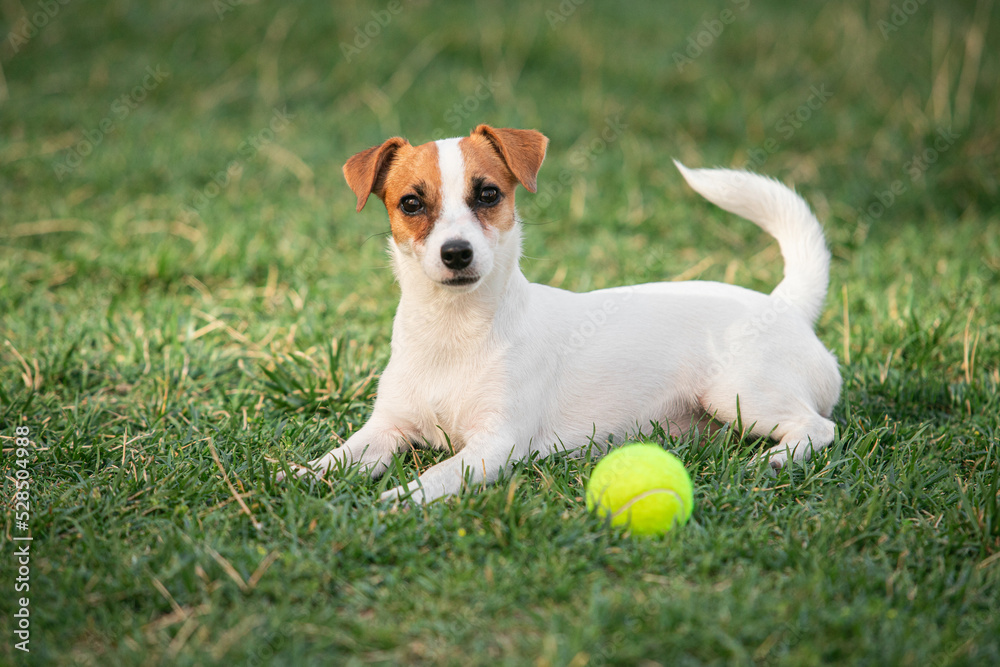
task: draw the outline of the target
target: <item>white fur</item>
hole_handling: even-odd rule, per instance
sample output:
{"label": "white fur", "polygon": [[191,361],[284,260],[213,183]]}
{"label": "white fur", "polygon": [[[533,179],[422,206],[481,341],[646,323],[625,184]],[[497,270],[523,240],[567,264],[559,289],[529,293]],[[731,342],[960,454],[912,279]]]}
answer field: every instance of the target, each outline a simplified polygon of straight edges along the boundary
{"label": "white fur", "polygon": [[[436,283],[454,276],[453,272],[442,264],[440,254],[441,246],[448,241],[461,239],[471,242],[474,254],[474,262],[464,272],[481,276],[488,275],[492,269],[493,254],[490,250],[491,243],[484,233],[477,219],[466,203],[465,164],[456,138],[437,141],[443,198],[441,213],[427,238],[417,247],[413,249],[426,276]],[[459,291],[469,291],[477,288],[478,282],[466,286],[450,288]]]}
{"label": "white fur", "polygon": [[[421,249],[390,244],[402,298],[393,324],[391,358],[382,375],[371,419],[343,444],[296,473],[324,475],[336,464],[359,464],[374,476],[383,473],[394,455],[413,444],[453,450],[455,455],[425,471],[418,479],[383,495],[427,501],[460,491],[465,483],[491,482],[512,463],[536,451],[544,455],[620,439],[655,422],[678,434],[711,417],[729,423],[739,418],[753,434],[773,437],[779,443],[762,455],[777,469],[790,457],[799,462],[834,440],[834,425],[828,418],[838,399],[841,381],[837,362],[811,330],[826,294],[829,257],[819,223],[799,196],[776,181],[745,172],[678,168],[693,188],[723,208],[749,218],[776,237],[786,261],[786,277],[771,295],[716,282],[662,282],[578,294],[526,281],[518,266],[521,247],[520,223],[506,232],[484,231],[466,205],[463,167],[457,141],[438,142],[445,201],[442,213]],[[440,261],[440,243],[462,237],[474,245],[479,282],[470,287],[449,287],[440,283],[449,273]]]}

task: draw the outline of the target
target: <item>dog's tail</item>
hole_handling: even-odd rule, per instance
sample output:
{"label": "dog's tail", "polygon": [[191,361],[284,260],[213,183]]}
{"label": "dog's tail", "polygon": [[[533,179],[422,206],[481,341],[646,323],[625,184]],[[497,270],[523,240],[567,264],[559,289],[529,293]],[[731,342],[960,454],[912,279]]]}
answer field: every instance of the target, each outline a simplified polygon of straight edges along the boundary
{"label": "dog's tail", "polygon": [[808,320],[814,324],[821,311],[828,287],[830,255],[821,227],[808,205],[798,194],[776,180],[749,172],[724,169],[689,169],[675,160],[675,164],[691,187],[711,202],[724,209],[754,222],[777,240],[785,262],[784,278],[771,294],[798,307]]}

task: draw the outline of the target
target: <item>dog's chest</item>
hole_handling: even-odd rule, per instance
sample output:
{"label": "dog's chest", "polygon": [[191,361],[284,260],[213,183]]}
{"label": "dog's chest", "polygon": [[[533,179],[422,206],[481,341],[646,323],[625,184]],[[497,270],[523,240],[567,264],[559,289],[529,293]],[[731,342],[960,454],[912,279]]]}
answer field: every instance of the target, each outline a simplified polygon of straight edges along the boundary
{"label": "dog's chest", "polygon": [[476,357],[465,354],[453,355],[424,350],[398,360],[402,371],[396,380],[398,390],[416,429],[421,437],[432,445],[443,448],[460,449],[470,434],[487,428],[492,422],[503,414],[506,401],[503,379],[505,375],[500,359],[483,356]]}

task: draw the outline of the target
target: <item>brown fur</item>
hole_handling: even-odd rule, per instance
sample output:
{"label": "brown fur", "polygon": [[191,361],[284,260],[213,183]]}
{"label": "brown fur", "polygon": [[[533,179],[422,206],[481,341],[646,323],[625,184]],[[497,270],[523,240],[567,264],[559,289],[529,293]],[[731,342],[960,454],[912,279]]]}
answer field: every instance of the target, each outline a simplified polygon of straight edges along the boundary
{"label": "brown fur", "polygon": [[[389,214],[390,224],[393,236],[397,243],[422,242],[430,232],[441,210],[442,197],[437,145],[432,142],[414,147],[410,145],[399,150],[392,166],[385,178],[385,186],[383,200]],[[424,205],[424,211],[415,215],[407,215],[400,209],[399,204],[404,197],[411,194],[418,195]]]}
{"label": "brown fur", "polygon": [[399,147],[409,146],[409,142],[405,139],[400,137],[392,137],[380,145],[365,150],[351,157],[345,164],[343,168],[343,173],[348,184],[357,197],[357,212],[361,212],[370,194],[374,192],[378,196],[384,200],[383,192],[384,178]]}
{"label": "brown fur", "polygon": [[[362,210],[370,194],[375,193],[384,203],[389,215],[392,234],[397,243],[420,243],[427,237],[440,213],[442,198],[437,146],[433,141],[414,147],[404,138],[394,137],[383,143],[352,156],[342,168],[345,178],[357,197],[357,211]],[[474,205],[479,193],[470,191],[466,199],[483,226],[505,231],[514,225],[514,196],[518,182],[533,193],[536,189],[536,176],[545,154],[548,139],[538,131],[501,128],[480,125],[470,135],[459,142],[465,164],[465,182],[472,184],[478,179],[485,185],[497,186],[503,198],[496,206],[478,208]],[[406,215],[400,208],[401,199],[410,194],[419,196],[425,209],[416,215]]]}
{"label": "brown fur", "polygon": [[473,131],[472,136],[481,135],[490,141],[503,158],[509,169],[521,184],[532,193],[536,192],[537,174],[544,159],[548,140],[543,134],[534,130],[525,130],[505,128],[493,128],[487,125],[480,125]]}
{"label": "brown fur", "polygon": [[470,191],[467,195],[467,201],[483,227],[492,227],[502,231],[510,229],[514,223],[514,210],[515,191],[518,181],[492,143],[482,135],[474,133],[470,136],[462,139],[459,143],[465,165],[465,183],[471,183],[480,178],[485,184],[497,187],[502,194],[502,199],[496,206],[476,208],[473,204],[479,193]]}

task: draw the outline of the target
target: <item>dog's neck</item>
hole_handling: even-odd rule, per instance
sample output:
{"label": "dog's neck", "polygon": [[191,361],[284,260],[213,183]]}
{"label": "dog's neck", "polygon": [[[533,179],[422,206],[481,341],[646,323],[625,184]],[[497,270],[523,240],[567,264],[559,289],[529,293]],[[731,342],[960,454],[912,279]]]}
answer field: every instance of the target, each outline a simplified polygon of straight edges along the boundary
{"label": "dog's neck", "polygon": [[524,303],[528,282],[520,270],[521,240],[520,225],[516,225],[503,235],[496,246],[493,269],[473,291],[459,292],[428,279],[415,257],[401,249],[394,241],[389,240],[395,274],[400,285],[401,294],[393,329],[393,345],[438,346],[442,348],[460,348],[466,351],[478,345],[487,345],[500,327],[512,321]]}

